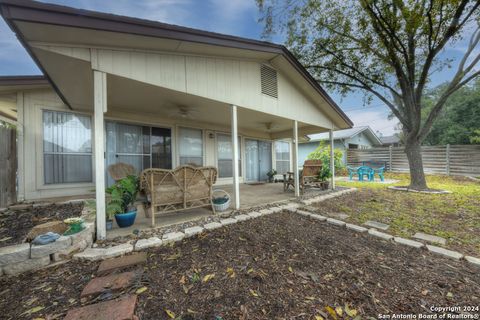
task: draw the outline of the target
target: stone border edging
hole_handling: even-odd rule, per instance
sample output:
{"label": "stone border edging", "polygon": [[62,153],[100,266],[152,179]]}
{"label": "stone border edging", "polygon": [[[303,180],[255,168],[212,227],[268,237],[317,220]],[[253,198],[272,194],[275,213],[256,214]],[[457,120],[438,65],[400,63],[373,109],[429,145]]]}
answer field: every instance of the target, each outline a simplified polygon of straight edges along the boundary
{"label": "stone border edging", "polygon": [[429,194],[451,194],[452,192],[453,191],[443,190],[419,190],[411,189],[407,187],[395,186],[390,186],[386,188],[395,191],[399,191],[416,193]]}
{"label": "stone border edging", "polygon": [[316,220],[323,221],[342,228],[344,227],[350,230],[361,233],[367,233],[372,236],[375,237],[398,244],[404,245],[418,249],[424,248],[430,252],[437,255],[456,260],[465,260],[469,263],[478,267],[480,267],[480,258],[464,255],[459,252],[432,245],[425,244],[421,242],[391,235],[383,232],[381,232],[374,228],[367,229],[367,228],[353,224],[347,223],[343,221],[327,217],[304,210],[300,209],[285,209],[290,211]]}

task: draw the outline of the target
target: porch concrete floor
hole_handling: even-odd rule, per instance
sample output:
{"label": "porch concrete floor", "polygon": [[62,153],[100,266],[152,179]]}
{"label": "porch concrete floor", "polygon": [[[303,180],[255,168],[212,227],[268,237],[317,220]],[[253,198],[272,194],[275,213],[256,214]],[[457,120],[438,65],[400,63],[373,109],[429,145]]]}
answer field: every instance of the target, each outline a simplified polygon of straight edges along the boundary
{"label": "porch concrete floor", "polygon": [[[240,184],[240,193],[241,209],[245,209],[250,207],[287,200],[296,198],[291,187],[287,192],[283,192],[283,183],[263,183],[259,184]],[[193,209],[162,215],[157,215],[155,221],[155,228],[178,224],[203,218],[213,214],[210,207]],[[119,228],[114,221],[113,229],[107,231],[107,239],[112,239],[119,236],[125,236],[131,234],[135,229],[144,230],[152,228],[150,218],[146,218],[144,214],[139,213],[133,226],[126,228]],[[214,186],[214,190],[220,189],[225,191],[233,197],[233,189],[232,185],[222,185],[218,186]],[[307,194],[313,192],[319,192],[314,189],[307,189]],[[233,200],[230,209],[222,213],[227,213],[232,210]]]}

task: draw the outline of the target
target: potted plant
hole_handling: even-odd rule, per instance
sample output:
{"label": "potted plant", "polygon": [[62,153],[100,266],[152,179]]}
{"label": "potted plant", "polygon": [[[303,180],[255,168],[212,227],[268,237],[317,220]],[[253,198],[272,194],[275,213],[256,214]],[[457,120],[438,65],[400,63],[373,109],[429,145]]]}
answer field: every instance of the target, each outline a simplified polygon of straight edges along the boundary
{"label": "potted plant", "polygon": [[78,217],[74,217],[72,218],[68,218],[63,221],[64,223],[68,225],[69,229],[63,234],[68,235],[69,235],[77,233],[83,230],[84,228],[84,221],[82,218]]}
{"label": "potted plant", "polygon": [[268,177],[268,182],[272,183],[274,181],[274,177],[277,173],[278,172],[274,169],[269,170],[266,174]]}
{"label": "potted plant", "polygon": [[117,223],[120,228],[130,227],[135,221],[137,210],[135,206],[134,206],[139,188],[139,181],[138,176],[130,175],[118,181],[113,185],[106,189],[106,193],[110,195],[106,210],[107,212],[107,217],[114,216]]}
{"label": "potted plant", "polygon": [[332,176],[331,170],[330,170],[329,166],[322,166],[321,170],[319,171],[318,178],[320,181],[320,185],[322,190],[327,190],[329,187],[329,180]]}

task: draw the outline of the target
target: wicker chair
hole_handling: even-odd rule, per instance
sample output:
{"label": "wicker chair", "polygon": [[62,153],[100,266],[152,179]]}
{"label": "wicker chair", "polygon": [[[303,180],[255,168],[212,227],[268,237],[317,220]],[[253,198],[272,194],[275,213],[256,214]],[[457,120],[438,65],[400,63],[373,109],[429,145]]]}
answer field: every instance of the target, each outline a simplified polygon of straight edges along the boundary
{"label": "wicker chair", "polygon": [[212,201],[212,187],[217,178],[217,169],[214,167],[196,167],[185,165],[172,170],[150,168],[143,171],[140,178],[141,188],[146,194],[150,203],[152,227],[155,225],[155,215],[195,208],[210,206],[215,213]]}
{"label": "wicker chair", "polygon": [[132,165],[120,162],[108,166],[107,170],[110,175],[114,181],[118,181],[130,175],[134,175],[135,173],[135,169]]}

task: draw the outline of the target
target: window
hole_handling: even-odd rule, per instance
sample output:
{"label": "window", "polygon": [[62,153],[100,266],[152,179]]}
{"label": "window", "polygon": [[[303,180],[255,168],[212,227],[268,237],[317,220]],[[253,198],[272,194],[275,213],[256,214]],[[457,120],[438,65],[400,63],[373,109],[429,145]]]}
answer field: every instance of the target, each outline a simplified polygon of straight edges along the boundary
{"label": "window", "polygon": [[[147,168],[158,168],[169,169],[172,167],[171,154],[171,129],[145,126],[108,121],[106,124],[106,166],[121,162],[132,165],[135,168],[136,174]],[[114,182],[110,175],[106,173],[107,185],[112,185]]]}
{"label": "window", "polygon": [[278,174],[283,174],[289,171],[290,171],[290,146],[289,142],[283,141],[276,141],[275,143],[276,165],[276,170]]}
{"label": "window", "polygon": [[[223,134],[217,134],[217,146],[218,168],[218,173],[220,178],[233,177],[232,154],[233,151],[231,135]],[[238,137],[239,141],[238,145],[239,145],[238,155],[239,159],[239,176],[241,176],[241,156],[240,137]]]}
{"label": "window", "polygon": [[91,130],[91,118],[87,116],[64,112],[48,111],[43,111],[43,145],[44,167],[44,184],[50,184],[71,183],[92,182],[92,153]]}
{"label": "window", "polygon": [[189,164],[193,165],[202,166],[203,164],[203,137],[202,130],[198,129],[186,128],[181,127],[179,130],[178,136],[179,138],[179,155],[180,165]]}

